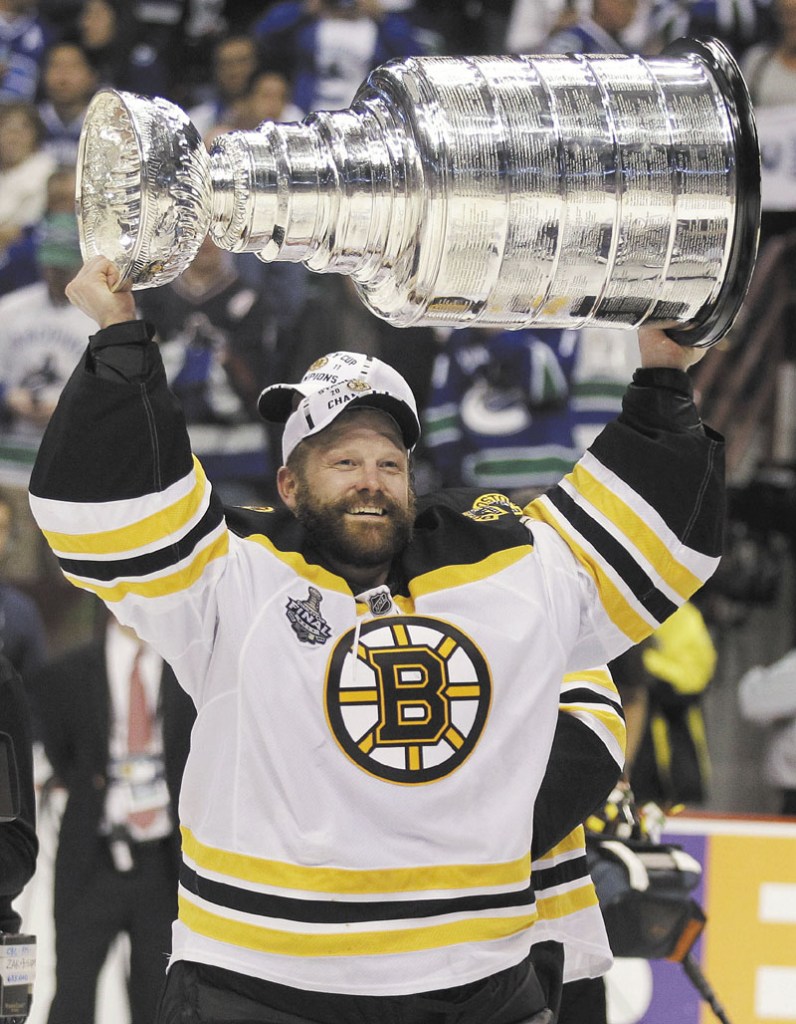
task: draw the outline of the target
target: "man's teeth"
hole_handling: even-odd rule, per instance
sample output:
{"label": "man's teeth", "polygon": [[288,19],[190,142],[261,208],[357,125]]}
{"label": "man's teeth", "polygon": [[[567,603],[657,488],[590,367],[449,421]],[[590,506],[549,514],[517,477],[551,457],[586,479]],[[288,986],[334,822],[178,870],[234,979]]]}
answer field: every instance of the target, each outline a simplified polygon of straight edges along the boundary
{"label": "man's teeth", "polygon": [[349,513],[353,515],[375,515],[380,516],[384,514],[384,510],[382,508],[370,506],[359,506],[350,509]]}

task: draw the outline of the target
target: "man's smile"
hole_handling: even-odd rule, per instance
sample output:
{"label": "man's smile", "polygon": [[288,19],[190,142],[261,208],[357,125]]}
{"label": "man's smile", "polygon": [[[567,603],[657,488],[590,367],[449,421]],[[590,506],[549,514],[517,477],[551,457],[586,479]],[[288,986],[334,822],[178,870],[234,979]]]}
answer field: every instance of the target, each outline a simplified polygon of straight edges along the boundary
{"label": "man's smile", "polygon": [[386,509],[380,506],[370,505],[360,505],[351,507],[347,510],[347,514],[355,516],[363,516],[380,517],[386,515]]}

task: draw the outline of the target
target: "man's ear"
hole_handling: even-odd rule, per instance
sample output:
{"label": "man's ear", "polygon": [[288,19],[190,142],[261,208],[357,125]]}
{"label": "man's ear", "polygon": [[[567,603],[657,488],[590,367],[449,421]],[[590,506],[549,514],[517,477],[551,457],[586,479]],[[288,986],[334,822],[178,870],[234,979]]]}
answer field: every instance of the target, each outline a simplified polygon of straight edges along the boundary
{"label": "man's ear", "polygon": [[276,479],[278,491],[281,498],[284,503],[289,509],[294,510],[296,506],[296,493],[298,485],[298,479],[295,473],[287,466],[283,465],[278,470]]}

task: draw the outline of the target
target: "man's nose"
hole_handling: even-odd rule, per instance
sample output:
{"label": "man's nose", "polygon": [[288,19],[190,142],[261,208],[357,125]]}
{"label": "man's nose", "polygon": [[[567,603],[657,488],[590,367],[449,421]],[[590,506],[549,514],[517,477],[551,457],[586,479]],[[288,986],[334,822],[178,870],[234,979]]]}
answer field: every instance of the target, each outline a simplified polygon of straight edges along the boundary
{"label": "man's nose", "polygon": [[358,481],[358,488],[371,494],[378,493],[381,489],[381,477],[379,468],[376,463],[362,463],[359,468]]}

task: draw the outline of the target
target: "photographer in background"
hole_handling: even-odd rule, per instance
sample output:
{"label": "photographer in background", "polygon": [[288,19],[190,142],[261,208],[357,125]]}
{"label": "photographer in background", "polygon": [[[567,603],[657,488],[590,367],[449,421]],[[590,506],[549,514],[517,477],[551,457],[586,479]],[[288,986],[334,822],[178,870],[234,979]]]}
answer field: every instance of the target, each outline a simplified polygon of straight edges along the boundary
{"label": "photographer in background", "polygon": [[[35,830],[35,801],[33,777],[31,729],[26,697],[20,678],[6,657],[0,654],[0,731],[11,738],[17,767],[19,795],[19,813],[11,820],[0,816],[0,933],[17,933],[22,922],[12,907],[12,902],[21,892],[34,873],[38,846]],[[5,797],[6,780],[3,773],[0,777],[0,797]],[[16,803],[10,799],[0,799],[0,815],[7,803]]]}

